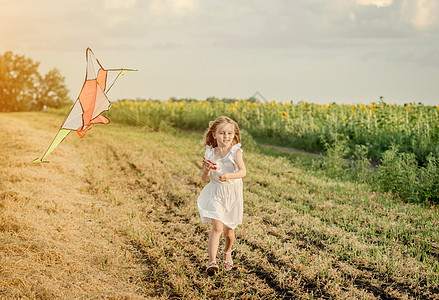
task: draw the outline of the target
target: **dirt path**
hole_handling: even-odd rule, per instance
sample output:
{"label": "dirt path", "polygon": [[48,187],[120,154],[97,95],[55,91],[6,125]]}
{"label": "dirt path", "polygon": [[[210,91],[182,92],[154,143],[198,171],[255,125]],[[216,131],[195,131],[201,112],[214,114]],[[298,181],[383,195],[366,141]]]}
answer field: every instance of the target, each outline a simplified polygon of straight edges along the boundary
{"label": "dirt path", "polygon": [[[270,149],[271,148],[273,148],[282,151],[296,153],[303,153],[307,154],[311,156],[322,158],[323,157],[327,158],[327,156],[322,154],[319,154],[307,151],[297,148],[280,146],[258,143],[259,146]],[[200,135],[202,135],[205,133],[202,131],[198,130],[184,129],[180,129],[180,130],[193,133]]]}

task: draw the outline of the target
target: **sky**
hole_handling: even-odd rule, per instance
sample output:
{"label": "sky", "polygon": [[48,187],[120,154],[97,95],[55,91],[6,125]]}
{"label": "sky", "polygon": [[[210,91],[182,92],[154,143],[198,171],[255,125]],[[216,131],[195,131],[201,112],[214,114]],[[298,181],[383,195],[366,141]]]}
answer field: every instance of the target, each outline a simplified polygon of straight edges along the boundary
{"label": "sky", "polygon": [[267,100],[300,102],[304,101],[322,104],[333,102],[346,104],[378,102],[381,96],[388,103],[402,104],[415,101],[428,105],[439,105],[439,0],[191,0],[0,0],[0,53],[11,51],[40,62],[39,71],[44,74],[53,68],[59,69],[64,77],[73,101],[77,98],[85,77],[85,50],[89,46],[105,68],[138,68],[138,72],[125,74],[115,85],[109,93],[110,100],[131,99],[146,99],[193,98],[203,100],[209,97],[246,99],[258,92]]}

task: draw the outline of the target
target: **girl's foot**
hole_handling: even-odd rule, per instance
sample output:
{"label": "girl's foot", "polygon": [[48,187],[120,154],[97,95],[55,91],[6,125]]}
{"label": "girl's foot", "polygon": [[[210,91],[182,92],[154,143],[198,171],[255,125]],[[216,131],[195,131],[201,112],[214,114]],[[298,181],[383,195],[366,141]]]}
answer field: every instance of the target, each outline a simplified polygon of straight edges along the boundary
{"label": "girl's foot", "polygon": [[[231,270],[233,265],[233,261],[231,257],[231,254],[235,249],[230,250],[232,251],[226,252],[225,252],[223,248],[223,270],[225,271],[229,271]],[[227,259],[226,255],[230,255],[230,261],[226,260]]]}
{"label": "girl's foot", "polygon": [[216,261],[212,261],[210,262],[209,262],[207,267],[206,270],[207,274],[210,276],[211,276],[218,272],[219,271],[219,267]]}

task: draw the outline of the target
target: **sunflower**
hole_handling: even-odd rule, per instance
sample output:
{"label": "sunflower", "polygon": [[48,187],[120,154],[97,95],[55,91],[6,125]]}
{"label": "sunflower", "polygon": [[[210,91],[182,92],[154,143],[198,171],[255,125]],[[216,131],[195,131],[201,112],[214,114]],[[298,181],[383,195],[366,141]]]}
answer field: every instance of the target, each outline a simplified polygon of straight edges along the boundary
{"label": "sunflower", "polygon": [[284,111],[281,112],[282,117],[287,118],[288,116],[286,112]]}

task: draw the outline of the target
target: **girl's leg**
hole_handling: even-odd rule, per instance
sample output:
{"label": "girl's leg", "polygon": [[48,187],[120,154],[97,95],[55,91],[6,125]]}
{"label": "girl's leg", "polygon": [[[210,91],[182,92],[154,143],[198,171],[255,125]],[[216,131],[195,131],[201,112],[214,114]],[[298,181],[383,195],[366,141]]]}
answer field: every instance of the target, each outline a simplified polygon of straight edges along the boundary
{"label": "girl's leg", "polygon": [[211,219],[212,223],[212,229],[210,234],[208,246],[209,262],[214,261],[216,261],[216,257],[219,244],[219,239],[221,235],[223,229],[223,225],[222,222],[214,219]]}
{"label": "girl's leg", "polygon": [[[232,245],[235,239],[235,233],[234,229],[231,229],[226,226],[224,226],[225,244],[223,251],[224,252],[230,252],[232,249]],[[227,254],[225,254],[224,259],[226,261],[230,261],[232,260],[231,253]]]}

